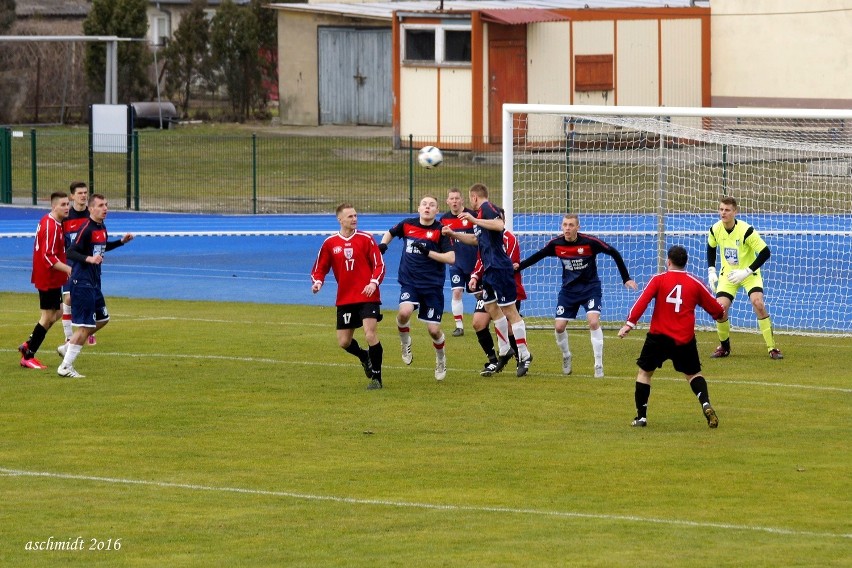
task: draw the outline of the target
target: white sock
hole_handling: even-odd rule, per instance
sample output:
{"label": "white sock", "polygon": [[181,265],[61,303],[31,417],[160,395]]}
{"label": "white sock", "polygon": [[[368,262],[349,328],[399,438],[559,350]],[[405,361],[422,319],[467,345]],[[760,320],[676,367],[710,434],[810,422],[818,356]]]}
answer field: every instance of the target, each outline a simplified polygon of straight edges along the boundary
{"label": "white sock", "polygon": [[72,312],[72,308],[70,305],[63,303],[62,308],[63,313],[62,322],[63,329],[66,341],[69,341],[73,333],[71,316]]}
{"label": "white sock", "polygon": [[462,299],[451,299],[451,307],[455,322],[456,328],[463,328],[463,318],[462,320],[464,304]]}
{"label": "white sock", "polygon": [[74,362],[82,350],[82,346],[71,343],[68,342],[65,355],[62,362],[61,366],[69,367],[73,367]]}
{"label": "white sock", "polygon": [[504,316],[501,318],[494,321],[495,328],[498,341],[498,355],[504,355],[508,353],[511,347],[508,338],[508,319]]}
{"label": "white sock", "polygon": [[445,357],[445,335],[443,332],[440,337],[437,341],[433,340],[433,345],[436,351],[438,357]]}
{"label": "white sock", "polygon": [[602,327],[595,330],[590,330],[591,342],[593,350],[595,363],[596,366],[602,366],[603,350],[604,341]]}
{"label": "white sock", "polygon": [[512,330],[518,350],[518,356],[520,360],[526,360],[530,355],[526,342],[526,332],[525,323],[523,319],[511,325],[512,326]]}
{"label": "white sock", "polygon": [[410,338],[410,329],[407,323],[403,325],[397,318],[397,325],[400,339],[401,343],[406,344],[410,343],[411,339]]}
{"label": "white sock", "polygon": [[562,332],[555,332],[556,344],[560,349],[564,357],[572,356],[570,351],[568,335],[567,331],[563,330]]}

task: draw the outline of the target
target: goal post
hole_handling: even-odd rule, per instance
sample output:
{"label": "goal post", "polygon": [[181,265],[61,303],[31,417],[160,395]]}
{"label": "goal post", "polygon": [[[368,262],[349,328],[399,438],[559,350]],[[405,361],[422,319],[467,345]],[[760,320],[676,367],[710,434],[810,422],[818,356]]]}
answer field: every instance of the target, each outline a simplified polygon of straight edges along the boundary
{"label": "goal post", "polygon": [[[719,198],[734,196],[740,205],[738,218],[753,225],[770,247],[771,257],[761,270],[766,301],[776,332],[852,335],[852,110],[745,109],[508,104],[503,106],[502,157],[502,200],[508,228],[517,234],[525,258],[559,235],[562,216],[569,212],[579,214],[582,231],[602,238],[620,251],[633,277],[642,287],[663,267],[668,246],[682,243],[690,253],[688,271],[706,278],[707,233],[718,217]],[[523,272],[528,297],[521,310],[533,325],[551,325],[562,272],[556,259],[547,259]],[[608,256],[598,255],[598,266],[603,284],[603,320],[612,324],[622,322],[638,294],[623,287],[614,263]],[[736,331],[757,330],[756,317],[745,293],[741,291],[731,310],[731,321]],[[714,324],[707,314],[699,314],[699,325],[710,330]]]}

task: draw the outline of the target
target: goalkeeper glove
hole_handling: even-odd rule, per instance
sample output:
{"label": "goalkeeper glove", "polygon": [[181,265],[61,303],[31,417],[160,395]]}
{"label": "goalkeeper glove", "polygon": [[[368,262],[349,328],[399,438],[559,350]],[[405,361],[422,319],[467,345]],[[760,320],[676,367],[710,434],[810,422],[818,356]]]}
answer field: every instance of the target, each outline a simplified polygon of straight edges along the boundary
{"label": "goalkeeper glove", "polygon": [[412,249],[417,250],[420,254],[424,255],[428,255],[429,251],[428,246],[425,242],[420,241],[416,241],[412,243]]}
{"label": "goalkeeper glove", "polygon": [[734,284],[739,284],[754,272],[749,268],[732,271],[728,276],[728,281]]}
{"label": "goalkeeper glove", "polygon": [[707,280],[709,285],[711,289],[715,291],[718,281],[717,271],[715,267],[708,267],[708,275]]}
{"label": "goalkeeper glove", "polygon": [[381,254],[384,255],[386,252],[388,248],[388,245],[384,243],[380,243],[378,246],[379,249]]}

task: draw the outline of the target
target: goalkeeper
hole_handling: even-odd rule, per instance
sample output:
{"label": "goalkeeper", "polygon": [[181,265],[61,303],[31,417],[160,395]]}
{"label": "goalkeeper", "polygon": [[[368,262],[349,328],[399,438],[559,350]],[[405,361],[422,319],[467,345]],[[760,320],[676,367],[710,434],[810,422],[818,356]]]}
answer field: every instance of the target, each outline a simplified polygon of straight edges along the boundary
{"label": "goalkeeper", "polygon": [[[767,347],[769,357],[774,360],[784,359],[781,351],[776,348],[769,314],[764,303],[763,282],[759,269],[770,257],[770,249],[752,226],[736,218],[738,211],[738,205],[735,198],[727,196],[720,199],[719,212],[720,220],[710,228],[707,248],[708,282],[725,311],[724,318],[716,323],[720,344],[710,357],[717,358],[728,357],[730,353],[730,329],[729,310],[739,289],[744,288],[747,292],[758,321],[758,325]],[[721,268],[717,276],[716,265],[717,249],[721,249]]]}

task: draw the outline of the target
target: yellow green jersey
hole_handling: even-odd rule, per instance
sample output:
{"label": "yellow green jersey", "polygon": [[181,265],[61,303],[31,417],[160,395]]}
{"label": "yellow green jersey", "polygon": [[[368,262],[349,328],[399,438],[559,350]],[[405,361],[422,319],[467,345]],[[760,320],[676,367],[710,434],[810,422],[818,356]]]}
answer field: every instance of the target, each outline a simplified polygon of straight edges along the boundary
{"label": "yellow green jersey", "polygon": [[758,255],[767,245],[754,228],[741,220],[735,219],[734,228],[730,232],[725,228],[722,219],[717,222],[711,227],[708,237],[708,246],[714,248],[719,247],[721,251],[721,273],[727,273],[731,270],[749,268],[755,261]]}

